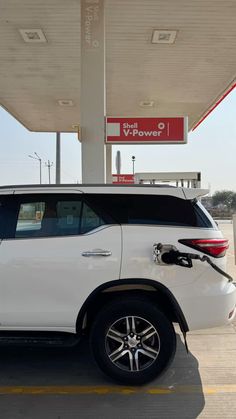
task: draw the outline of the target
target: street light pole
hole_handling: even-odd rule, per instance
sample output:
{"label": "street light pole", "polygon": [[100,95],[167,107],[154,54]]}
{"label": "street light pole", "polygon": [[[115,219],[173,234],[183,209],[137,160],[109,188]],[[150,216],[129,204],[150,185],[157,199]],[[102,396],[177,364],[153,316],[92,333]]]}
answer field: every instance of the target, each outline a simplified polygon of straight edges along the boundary
{"label": "street light pole", "polygon": [[132,156],[133,170],[133,175],[134,177],[135,169],[134,171],[135,158],[136,160],[135,156]]}
{"label": "street light pole", "polygon": [[40,175],[40,184],[42,184],[42,160],[35,151],[34,153],[36,157],[32,156],[33,155],[28,155],[28,157],[29,157],[38,161],[39,161]]}
{"label": "street light pole", "polygon": [[42,160],[35,151],[34,153],[36,156],[39,162],[40,168],[40,184],[42,184]]}
{"label": "street light pole", "polygon": [[48,162],[45,162],[45,166],[49,167],[48,168],[49,183],[50,185],[51,181],[51,177],[50,170],[53,165],[53,162],[50,162],[48,159]]}

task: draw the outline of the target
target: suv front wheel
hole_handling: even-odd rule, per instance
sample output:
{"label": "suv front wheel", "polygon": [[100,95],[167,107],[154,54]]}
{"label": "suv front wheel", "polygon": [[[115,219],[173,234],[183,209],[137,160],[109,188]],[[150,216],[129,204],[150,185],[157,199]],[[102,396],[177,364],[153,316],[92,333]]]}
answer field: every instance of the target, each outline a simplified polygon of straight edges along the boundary
{"label": "suv front wheel", "polygon": [[115,300],[111,303],[105,306],[98,314],[91,330],[91,344],[94,357],[101,370],[115,380],[125,384],[140,385],[152,380],[160,374],[168,365],[174,356],[176,348],[176,336],[172,324],[160,310],[151,302],[140,297],[127,298],[122,301]]}

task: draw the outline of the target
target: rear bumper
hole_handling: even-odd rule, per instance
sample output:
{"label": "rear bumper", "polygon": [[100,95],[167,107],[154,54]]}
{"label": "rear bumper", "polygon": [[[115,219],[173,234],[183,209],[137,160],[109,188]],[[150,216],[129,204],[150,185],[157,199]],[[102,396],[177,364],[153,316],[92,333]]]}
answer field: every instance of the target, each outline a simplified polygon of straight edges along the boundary
{"label": "rear bumper", "polygon": [[197,280],[196,283],[185,287],[178,290],[178,292],[174,294],[184,314],[189,330],[206,329],[230,324],[236,316],[236,289],[235,284],[224,281],[215,283],[210,286],[204,285],[206,286],[199,287],[199,283]]}

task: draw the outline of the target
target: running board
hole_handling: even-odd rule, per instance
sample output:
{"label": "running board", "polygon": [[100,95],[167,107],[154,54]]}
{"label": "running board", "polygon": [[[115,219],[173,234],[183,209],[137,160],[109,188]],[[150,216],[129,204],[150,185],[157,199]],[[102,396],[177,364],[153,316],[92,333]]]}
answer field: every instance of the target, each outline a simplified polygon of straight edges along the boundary
{"label": "running board", "polygon": [[75,334],[54,332],[49,333],[41,332],[0,332],[0,347],[13,346],[48,347],[70,347],[74,346],[79,342],[80,338],[79,336]]}

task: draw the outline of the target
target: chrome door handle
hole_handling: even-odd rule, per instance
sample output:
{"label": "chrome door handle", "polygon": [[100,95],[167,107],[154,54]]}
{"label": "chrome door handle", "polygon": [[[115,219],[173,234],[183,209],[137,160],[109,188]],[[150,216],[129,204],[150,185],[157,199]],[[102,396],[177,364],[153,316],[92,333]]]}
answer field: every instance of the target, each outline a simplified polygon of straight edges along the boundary
{"label": "chrome door handle", "polygon": [[82,252],[82,256],[86,257],[97,256],[111,256],[112,254],[112,252],[107,250],[97,249],[90,251],[86,251]]}

